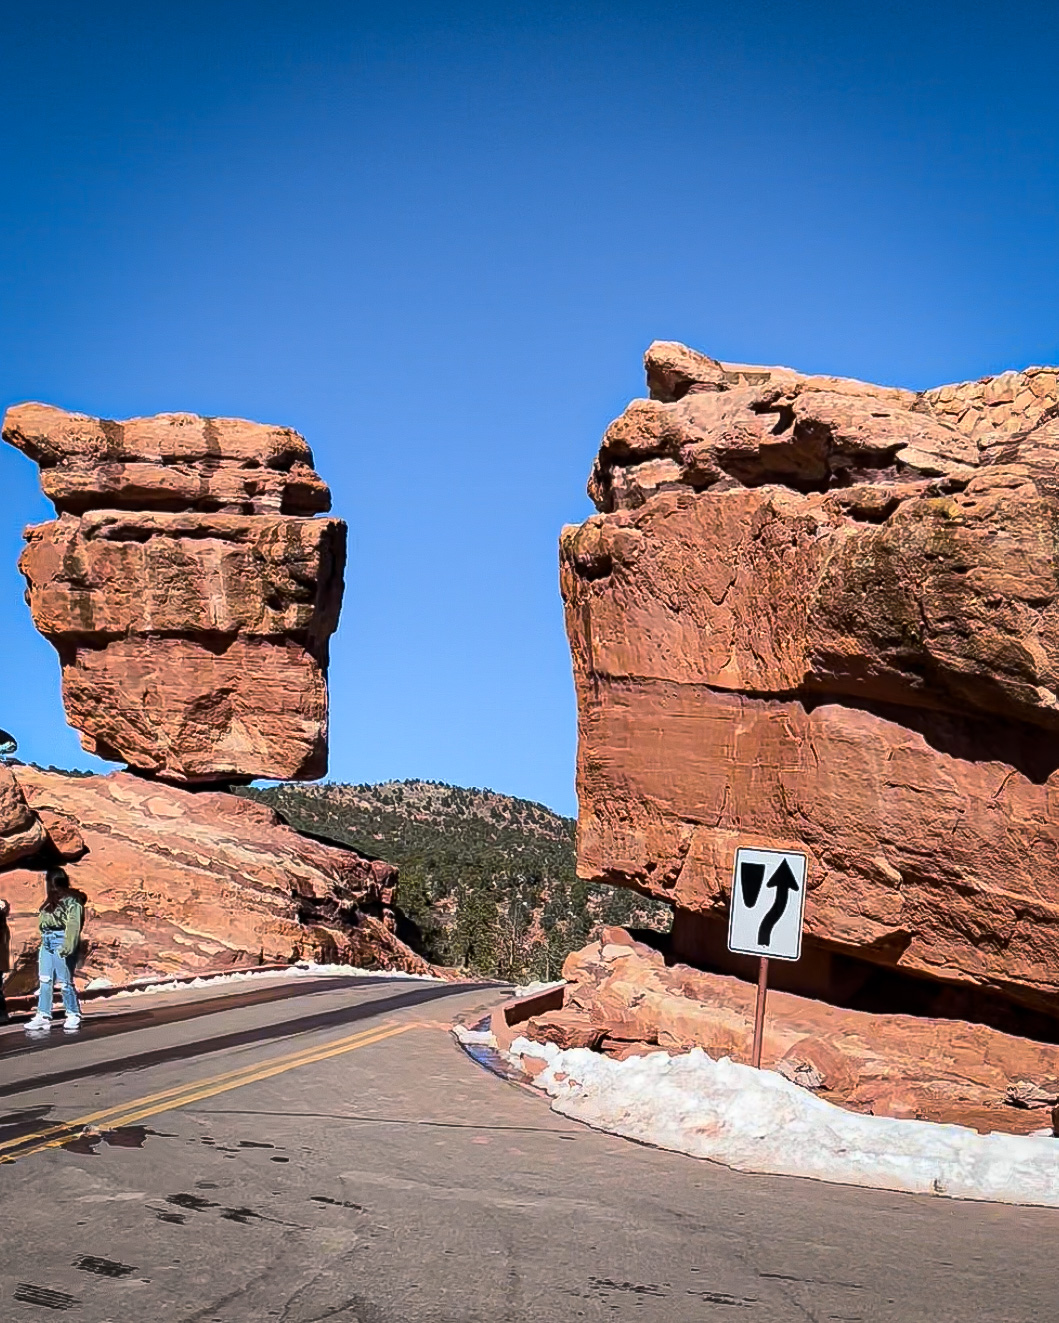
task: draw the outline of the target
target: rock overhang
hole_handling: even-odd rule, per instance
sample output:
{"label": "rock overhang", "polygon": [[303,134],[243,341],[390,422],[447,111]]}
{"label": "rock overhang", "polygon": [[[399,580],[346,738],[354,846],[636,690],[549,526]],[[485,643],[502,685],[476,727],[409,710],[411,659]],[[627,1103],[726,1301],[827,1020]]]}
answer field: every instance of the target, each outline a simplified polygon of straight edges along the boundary
{"label": "rock overhang", "polygon": [[1056,462],[1059,457],[1057,370],[1044,367],[920,393],[720,361],[662,342],[645,356],[651,399],[634,402],[606,433],[588,487],[600,513],[561,536],[561,575],[579,699],[580,872],[591,879],[620,882],[674,903],[685,956],[706,958],[704,928],[723,914],[735,840],[803,845],[814,859],[807,928],[818,949],[990,991],[1059,1016],[1059,982],[1049,971],[1059,953],[1059,831],[1053,817],[1059,677]]}

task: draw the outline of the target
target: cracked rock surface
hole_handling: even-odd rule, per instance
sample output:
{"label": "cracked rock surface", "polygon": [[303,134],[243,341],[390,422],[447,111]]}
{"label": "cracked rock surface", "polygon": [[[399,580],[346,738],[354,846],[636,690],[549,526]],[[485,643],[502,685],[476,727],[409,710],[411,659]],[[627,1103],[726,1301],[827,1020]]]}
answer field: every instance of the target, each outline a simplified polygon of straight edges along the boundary
{"label": "cracked rock surface", "polygon": [[1056,368],[1039,368],[917,393],[779,369],[722,364],[677,344],[654,344],[645,358],[651,399],[636,401],[606,431],[588,488],[600,513],[561,535],[561,575],[579,702],[579,872],[586,878],[634,888],[674,904],[674,953],[695,962],[740,971],[724,951],[727,900],[736,845],[794,846],[810,855],[806,959],[785,974],[795,990],[855,1000],[880,970],[941,983],[963,997],[962,1010],[1012,1006],[1059,1019],[1059,563],[1059,389]]}
{"label": "cracked rock surface", "polygon": [[175,414],[116,422],[26,403],[7,411],[2,437],[40,465],[43,491],[57,505],[58,520],[29,528],[20,564],[35,625],[60,653],[66,714],[89,751],[169,781],[201,783],[255,778],[314,779],[327,771],[327,643],[337,624],[343,589],[346,526],[338,519],[312,517],[330,506],[329,490],[312,468],[312,453],[296,431],[238,420]]}

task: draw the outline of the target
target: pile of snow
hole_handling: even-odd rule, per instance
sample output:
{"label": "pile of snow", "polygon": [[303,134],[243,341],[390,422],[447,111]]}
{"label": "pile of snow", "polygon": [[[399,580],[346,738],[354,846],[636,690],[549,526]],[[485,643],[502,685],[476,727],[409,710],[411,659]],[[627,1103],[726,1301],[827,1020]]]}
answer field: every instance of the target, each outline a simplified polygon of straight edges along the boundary
{"label": "pile of snow", "polygon": [[522,998],[565,986],[565,980],[546,982],[537,981],[524,985],[515,985],[514,990],[515,997]]}
{"label": "pile of snow", "polygon": [[462,1024],[453,1024],[452,1032],[460,1044],[465,1047],[480,1046],[487,1046],[496,1047],[496,1038],[489,1029],[477,1030],[469,1028]]}
{"label": "pile of snow", "polygon": [[616,1061],[586,1049],[565,1050],[518,1037],[507,1057],[518,1066],[526,1056],[548,1062],[534,1082],[553,1098],[553,1110],[603,1130],[750,1172],[789,1175],[891,1190],[1011,1203],[1059,1207],[1059,1141],[1049,1136],[982,1135],[965,1127],[858,1114],[839,1108],[770,1071],[759,1071],[726,1058],[715,1061],[699,1048],[673,1058],[662,1052]]}
{"label": "pile of snow", "polygon": [[[116,998],[135,997],[169,991],[202,988],[247,981],[296,976],[319,978],[324,977],[348,977],[435,982],[440,981],[433,976],[389,970],[371,970],[349,965],[300,962],[282,969],[245,971],[196,977],[189,980],[176,975],[170,980],[139,984],[114,994]],[[87,986],[110,986],[106,980],[95,980]]]}
{"label": "pile of snow", "polygon": [[315,977],[328,976],[343,977],[354,976],[359,977],[434,982],[444,981],[435,976],[401,971],[373,969],[337,964],[319,964],[311,962],[300,962],[283,972]]}

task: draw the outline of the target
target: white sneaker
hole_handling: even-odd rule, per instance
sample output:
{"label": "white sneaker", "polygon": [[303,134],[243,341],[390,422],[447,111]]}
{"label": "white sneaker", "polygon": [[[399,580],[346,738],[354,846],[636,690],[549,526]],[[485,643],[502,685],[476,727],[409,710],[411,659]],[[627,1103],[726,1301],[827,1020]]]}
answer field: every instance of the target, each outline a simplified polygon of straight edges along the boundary
{"label": "white sneaker", "polygon": [[81,1024],[82,1017],[78,1014],[69,1014],[64,1018],[63,1027],[65,1032],[74,1032],[78,1030]]}
{"label": "white sneaker", "polygon": [[38,1010],[26,1024],[25,1027],[26,1031],[50,1030],[52,1023],[51,1015],[44,1015]]}

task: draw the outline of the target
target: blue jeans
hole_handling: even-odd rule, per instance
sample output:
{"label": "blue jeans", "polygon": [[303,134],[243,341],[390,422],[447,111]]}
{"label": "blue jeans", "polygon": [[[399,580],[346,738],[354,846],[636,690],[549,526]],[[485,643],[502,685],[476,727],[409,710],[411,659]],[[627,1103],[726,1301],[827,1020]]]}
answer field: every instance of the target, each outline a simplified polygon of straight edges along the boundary
{"label": "blue jeans", "polygon": [[39,982],[38,1013],[50,1017],[52,1013],[53,988],[57,986],[61,989],[64,1008],[67,1015],[80,1015],[81,1011],[74,986],[72,961],[60,954],[65,934],[61,931],[43,932],[39,956]]}

